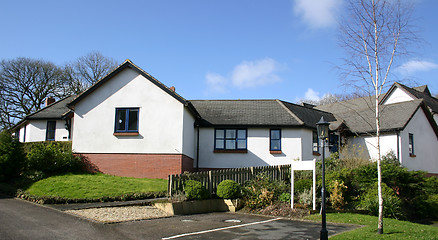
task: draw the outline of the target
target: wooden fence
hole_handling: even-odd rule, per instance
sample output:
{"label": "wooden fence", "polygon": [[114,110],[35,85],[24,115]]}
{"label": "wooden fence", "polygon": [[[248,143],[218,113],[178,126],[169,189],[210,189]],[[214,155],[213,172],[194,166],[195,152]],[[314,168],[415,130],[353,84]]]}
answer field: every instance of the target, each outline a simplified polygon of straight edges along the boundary
{"label": "wooden fence", "polygon": [[183,191],[183,186],[185,181],[191,179],[199,181],[207,188],[210,194],[216,194],[217,185],[224,180],[230,179],[235,181],[243,186],[244,184],[258,174],[263,172],[275,180],[284,180],[290,178],[290,172],[291,164],[287,165],[267,166],[254,167],[240,168],[217,170],[199,172],[187,173],[173,175],[169,175],[168,180],[168,192],[169,196],[171,196],[179,191]]}

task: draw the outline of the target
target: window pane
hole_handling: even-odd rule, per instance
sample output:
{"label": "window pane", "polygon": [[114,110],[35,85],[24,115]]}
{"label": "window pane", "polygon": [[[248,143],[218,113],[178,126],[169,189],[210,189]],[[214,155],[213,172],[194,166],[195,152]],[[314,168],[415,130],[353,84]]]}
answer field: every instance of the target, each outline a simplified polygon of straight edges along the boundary
{"label": "window pane", "polygon": [[226,140],[226,149],[235,149],[235,142],[236,144],[235,140]]}
{"label": "window pane", "polygon": [[319,152],[318,148],[318,144],[317,143],[313,143],[313,152]]}
{"label": "window pane", "polygon": [[219,140],[221,139],[218,140],[217,138],[216,142],[216,146],[214,146],[218,149],[224,149],[224,140]]}
{"label": "window pane", "polygon": [[240,139],[246,139],[246,130],[237,130],[237,138]]}
{"label": "window pane", "polygon": [[128,130],[133,131],[137,131],[138,129],[138,110],[136,109],[130,109],[129,112],[129,119]]}
{"label": "window pane", "polygon": [[271,130],[271,139],[276,140],[280,139],[280,130]]}
{"label": "window pane", "polygon": [[224,138],[224,130],[216,130],[216,138]]}
{"label": "window pane", "polygon": [[280,141],[281,140],[271,140],[271,150],[281,150]]}
{"label": "window pane", "polygon": [[46,132],[47,136],[46,135],[46,140],[50,141],[54,141],[55,139],[56,123],[56,121],[48,121],[47,124],[47,128]]}
{"label": "window pane", "polygon": [[116,112],[116,131],[125,131],[126,129],[126,125],[125,127],[126,121],[126,110],[124,109],[117,109]]}
{"label": "window pane", "polygon": [[226,132],[226,138],[233,139],[237,138],[236,137],[236,130],[232,129],[234,130],[231,130],[227,129]]}
{"label": "window pane", "polygon": [[246,144],[246,140],[238,140],[237,143],[237,148],[240,149],[245,149],[247,148]]}

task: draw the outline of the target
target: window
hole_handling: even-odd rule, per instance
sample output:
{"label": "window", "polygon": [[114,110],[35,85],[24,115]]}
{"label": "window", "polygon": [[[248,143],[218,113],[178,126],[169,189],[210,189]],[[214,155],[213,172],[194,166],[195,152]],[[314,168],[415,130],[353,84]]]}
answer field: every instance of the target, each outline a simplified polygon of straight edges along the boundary
{"label": "window", "polygon": [[46,141],[55,141],[56,122],[57,121],[49,121],[47,122],[46,135]]}
{"label": "window", "polygon": [[277,151],[281,152],[281,130],[279,129],[271,129],[270,132],[270,151],[273,152],[271,151],[277,152]]}
{"label": "window", "polygon": [[416,157],[414,149],[414,135],[411,133],[409,133],[409,155],[412,157]]}
{"label": "window", "polygon": [[247,130],[245,129],[216,129],[215,132],[215,150],[246,150],[247,148]]}
{"label": "window", "polygon": [[317,131],[313,131],[313,141],[312,139],[313,146],[312,144],[313,154],[315,155],[319,155],[319,140],[318,136]]}
{"label": "window", "polygon": [[116,133],[138,133],[138,123],[139,109],[137,108],[117,108],[116,111],[115,132]]}

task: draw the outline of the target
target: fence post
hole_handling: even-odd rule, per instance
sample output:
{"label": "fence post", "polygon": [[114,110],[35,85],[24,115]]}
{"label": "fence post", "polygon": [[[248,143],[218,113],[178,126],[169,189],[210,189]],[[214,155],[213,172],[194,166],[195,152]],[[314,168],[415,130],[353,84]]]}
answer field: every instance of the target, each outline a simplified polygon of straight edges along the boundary
{"label": "fence post", "polygon": [[173,176],[171,173],[168,177],[168,196],[171,197],[172,195],[172,190],[173,180]]}
{"label": "fence post", "polygon": [[213,190],[212,183],[213,185],[212,180],[212,171],[210,171],[212,170],[208,171],[208,188],[210,196],[212,195],[212,188]]}

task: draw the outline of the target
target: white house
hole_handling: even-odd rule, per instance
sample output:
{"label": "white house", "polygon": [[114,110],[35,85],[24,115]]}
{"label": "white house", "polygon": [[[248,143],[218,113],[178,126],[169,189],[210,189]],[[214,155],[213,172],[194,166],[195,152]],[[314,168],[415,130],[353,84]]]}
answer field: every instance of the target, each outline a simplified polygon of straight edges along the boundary
{"label": "white house", "polygon": [[64,98],[57,102],[55,102],[54,98],[49,97],[46,101],[46,107],[34,113],[27,116],[10,129],[18,139],[21,142],[53,141],[71,141],[71,134],[70,130],[71,124],[70,118],[72,113],[70,109],[66,105],[73,100],[74,96]]}
{"label": "white house", "polygon": [[141,177],[158,177],[165,178],[168,174],[203,169],[212,169],[287,164],[294,159],[309,160],[319,156],[317,144],[313,134],[317,128],[315,124],[322,115],[329,120],[335,120],[332,114],[282,101],[274,100],[189,101],[178,95],[173,88],[168,88],[128,60],[115,70],[72,101],[68,106],[74,111],[73,124],[73,150],[85,156],[103,172],[118,175]]}
{"label": "white house", "polygon": [[[381,135],[380,143],[381,149],[381,154],[384,155],[392,151],[397,157],[401,164],[411,170],[422,170],[434,174],[438,174],[438,127],[424,99],[420,99],[408,98],[392,87],[380,102],[380,113]],[[377,139],[375,136],[376,129],[375,122],[375,112],[372,107],[373,97],[366,97],[317,107],[319,109],[333,113],[339,123],[336,127],[341,134],[343,143],[347,143],[349,147],[354,147],[355,151],[361,153],[364,158],[377,159]]]}
{"label": "white house", "polygon": [[[115,175],[137,177],[166,178],[170,174],[199,170],[289,164],[294,160],[305,161],[320,157],[320,149],[316,132],[316,124],[322,116],[331,123],[331,128],[335,132],[330,136],[331,150],[336,151],[338,143],[342,142],[362,147],[365,157],[372,158],[376,157],[373,117],[374,113],[369,109],[370,99],[362,98],[319,107],[308,105],[299,105],[279,100],[186,100],[175,92],[175,88],[169,88],[128,60],[109,74],[78,96],[63,99],[27,117],[13,128],[22,141],[67,140],[71,139],[73,151],[87,157],[92,164],[102,172]],[[427,101],[411,93],[404,97],[397,87],[391,89],[382,101],[382,154],[393,150],[402,164],[413,170],[422,170],[438,174],[438,127],[432,116],[430,104],[437,100],[430,96]],[[423,89],[422,94],[428,94],[427,87]],[[53,134],[52,125],[56,126]],[[405,91],[412,92],[406,87]]]}

